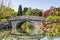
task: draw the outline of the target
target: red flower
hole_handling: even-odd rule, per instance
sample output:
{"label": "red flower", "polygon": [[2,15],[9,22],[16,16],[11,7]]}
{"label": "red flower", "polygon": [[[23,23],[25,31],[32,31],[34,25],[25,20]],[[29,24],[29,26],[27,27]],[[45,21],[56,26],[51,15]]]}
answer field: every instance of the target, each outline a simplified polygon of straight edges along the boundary
{"label": "red flower", "polygon": [[45,11],[42,15],[44,17],[48,16],[48,15],[50,11],[51,10],[49,10]]}

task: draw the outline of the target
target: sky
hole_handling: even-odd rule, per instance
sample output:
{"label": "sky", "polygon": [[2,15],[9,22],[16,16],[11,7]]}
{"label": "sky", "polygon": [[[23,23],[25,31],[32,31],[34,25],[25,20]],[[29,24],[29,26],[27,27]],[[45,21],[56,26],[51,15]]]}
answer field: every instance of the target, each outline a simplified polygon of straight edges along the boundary
{"label": "sky", "polygon": [[22,5],[22,8],[27,7],[31,7],[32,9],[36,8],[44,10],[48,10],[51,6],[60,7],[60,0],[11,0],[11,5],[9,6],[13,8],[11,9],[15,9],[13,10],[18,11],[19,4],[20,5]]}

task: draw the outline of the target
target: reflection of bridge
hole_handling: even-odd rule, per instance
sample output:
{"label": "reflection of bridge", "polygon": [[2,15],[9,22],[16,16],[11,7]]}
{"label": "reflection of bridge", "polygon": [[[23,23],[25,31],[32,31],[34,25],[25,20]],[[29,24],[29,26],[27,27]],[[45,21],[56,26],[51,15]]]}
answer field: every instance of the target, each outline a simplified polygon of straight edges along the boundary
{"label": "reflection of bridge", "polygon": [[39,28],[39,27],[42,23],[43,21],[44,23],[45,19],[44,17],[34,16],[19,16],[15,17],[11,18],[10,17],[9,22],[12,26],[12,33],[17,33],[16,27],[17,27],[19,23],[20,25],[24,23],[24,22],[28,22],[32,23],[32,24],[34,27],[34,33],[36,33],[37,35]]}

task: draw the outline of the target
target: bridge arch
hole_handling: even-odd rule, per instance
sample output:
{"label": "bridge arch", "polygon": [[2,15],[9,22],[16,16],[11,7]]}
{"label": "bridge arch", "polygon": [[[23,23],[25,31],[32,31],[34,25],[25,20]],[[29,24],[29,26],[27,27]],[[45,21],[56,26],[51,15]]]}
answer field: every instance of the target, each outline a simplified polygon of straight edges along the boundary
{"label": "bridge arch", "polygon": [[[18,32],[25,33],[32,33],[34,30],[34,26],[32,22],[30,21],[23,21],[19,23],[18,23],[16,27]],[[25,26],[24,27],[24,25],[25,25]]]}
{"label": "bridge arch", "polygon": [[31,21],[27,21],[29,20],[25,21],[22,21],[18,23],[17,24],[16,26],[18,27],[27,22],[31,23],[34,27],[34,23]]}
{"label": "bridge arch", "polygon": [[[16,27],[18,26],[21,26],[23,23],[28,22],[32,23],[33,27],[34,25],[34,30],[33,34],[38,34],[40,31],[40,27],[45,20],[45,18],[44,17],[34,16],[16,16],[18,17],[14,17],[10,19],[9,20],[9,21],[12,27],[12,29],[11,33],[16,34],[14,33],[19,34],[17,31]],[[20,24],[21,25],[19,25],[19,24]]]}

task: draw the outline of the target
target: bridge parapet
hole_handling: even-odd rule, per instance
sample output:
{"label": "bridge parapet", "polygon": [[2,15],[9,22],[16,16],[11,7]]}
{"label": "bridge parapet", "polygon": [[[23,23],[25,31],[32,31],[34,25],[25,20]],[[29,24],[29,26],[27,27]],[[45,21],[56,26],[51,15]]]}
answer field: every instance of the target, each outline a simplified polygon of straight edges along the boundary
{"label": "bridge parapet", "polygon": [[20,19],[24,20],[22,19],[27,20],[25,19],[30,20],[36,20],[40,21],[40,20],[44,21],[46,19],[44,17],[34,16],[18,16],[16,17],[11,18],[8,20],[20,20],[18,19],[22,20]]}

